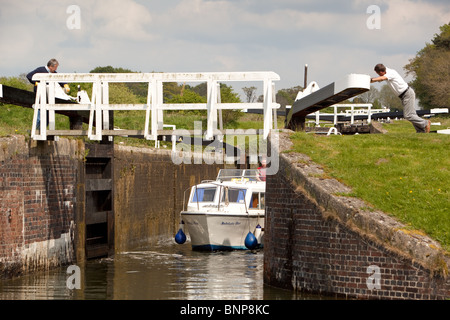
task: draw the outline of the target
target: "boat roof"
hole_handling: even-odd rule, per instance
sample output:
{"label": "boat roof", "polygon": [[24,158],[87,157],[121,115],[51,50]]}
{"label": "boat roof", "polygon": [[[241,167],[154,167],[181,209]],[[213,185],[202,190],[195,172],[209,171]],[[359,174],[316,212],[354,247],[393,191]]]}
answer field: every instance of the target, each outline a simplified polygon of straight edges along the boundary
{"label": "boat roof", "polygon": [[256,169],[221,169],[219,172],[217,177],[217,181],[234,181],[238,180],[247,181],[257,181],[258,174],[258,170]]}
{"label": "boat roof", "polygon": [[258,169],[221,169],[219,172],[216,180],[205,180],[201,181],[201,183],[196,185],[196,187],[210,187],[214,186],[223,185],[227,186],[227,187],[260,189],[265,190],[265,181],[258,180]]}

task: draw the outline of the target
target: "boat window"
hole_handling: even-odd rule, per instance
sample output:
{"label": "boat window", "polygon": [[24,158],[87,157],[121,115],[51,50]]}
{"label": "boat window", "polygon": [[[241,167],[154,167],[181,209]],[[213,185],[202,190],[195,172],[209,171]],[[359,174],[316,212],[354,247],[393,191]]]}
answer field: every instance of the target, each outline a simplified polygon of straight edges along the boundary
{"label": "boat window", "polygon": [[194,189],[193,198],[192,197],[192,202],[213,202],[216,190],[216,188],[214,187],[212,188],[198,188]]}
{"label": "boat window", "polygon": [[265,193],[263,192],[254,192],[253,194],[252,192],[251,202],[250,200],[249,208],[254,209],[264,209],[265,207]]}
{"label": "boat window", "polygon": [[[228,191],[228,202],[244,203],[245,196],[246,192],[246,189],[230,189],[226,188]],[[222,201],[226,202],[226,192],[224,192],[222,197]]]}

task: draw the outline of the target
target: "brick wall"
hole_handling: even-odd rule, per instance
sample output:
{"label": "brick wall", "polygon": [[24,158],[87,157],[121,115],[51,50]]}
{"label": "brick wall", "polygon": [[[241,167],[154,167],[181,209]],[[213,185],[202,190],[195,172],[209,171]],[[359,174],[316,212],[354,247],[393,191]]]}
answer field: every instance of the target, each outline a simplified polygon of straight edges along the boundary
{"label": "brick wall", "polygon": [[72,261],[73,257],[74,209],[76,205],[76,196],[77,172],[80,162],[77,157],[78,145],[76,141],[63,140],[58,142],[27,142],[23,136],[14,136],[0,139],[1,150],[0,155],[0,275],[19,274],[23,272],[49,267]]}
{"label": "brick wall", "polygon": [[183,206],[184,191],[194,184],[206,179],[215,179],[219,170],[224,166],[219,164],[203,165],[182,163],[178,165],[173,163],[170,150],[159,150],[120,146],[116,146],[114,164],[114,175],[115,183],[114,194],[115,222],[115,241],[116,251],[122,251],[131,250],[143,244],[148,245],[149,241],[154,241],[161,237],[174,237],[180,223],[180,212]]}
{"label": "brick wall", "polygon": [[[302,157],[301,161],[292,154],[280,154],[280,164],[278,174],[267,177],[264,271],[264,281],[269,285],[305,292],[362,299],[448,299],[450,295],[450,282],[448,278],[448,261],[440,250],[435,250],[439,245],[429,239],[413,239],[400,232],[401,226],[379,212],[364,213],[361,205],[352,200],[339,199],[333,202],[334,196],[330,194],[339,183],[313,177],[306,172],[318,172],[319,168]],[[416,242],[414,250],[404,249]],[[377,221],[372,224],[366,222],[375,217]],[[318,188],[321,183],[327,185],[327,188]],[[281,146],[281,150],[289,148]],[[381,231],[385,228],[391,230]]]}

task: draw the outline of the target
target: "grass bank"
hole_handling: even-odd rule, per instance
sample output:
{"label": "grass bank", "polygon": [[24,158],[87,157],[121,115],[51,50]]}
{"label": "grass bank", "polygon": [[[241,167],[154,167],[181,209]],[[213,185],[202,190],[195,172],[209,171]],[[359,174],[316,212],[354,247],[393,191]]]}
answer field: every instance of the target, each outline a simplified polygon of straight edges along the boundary
{"label": "grass bank", "polygon": [[[387,134],[332,136],[317,135],[299,132],[290,135],[294,145],[292,151],[308,154],[315,163],[321,164],[328,175],[351,187],[353,192],[347,196],[357,197],[367,202],[369,207],[381,210],[403,222],[413,230],[427,234],[441,243],[446,252],[450,251],[450,136],[435,133],[427,134],[417,134],[410,123],[406,121],[396,121],[390,124],[384,124]],[[442,129],[450,127],[450,118],[435,118],[432,122],[441,122],[441,126],[432,126],[432,130]]]}

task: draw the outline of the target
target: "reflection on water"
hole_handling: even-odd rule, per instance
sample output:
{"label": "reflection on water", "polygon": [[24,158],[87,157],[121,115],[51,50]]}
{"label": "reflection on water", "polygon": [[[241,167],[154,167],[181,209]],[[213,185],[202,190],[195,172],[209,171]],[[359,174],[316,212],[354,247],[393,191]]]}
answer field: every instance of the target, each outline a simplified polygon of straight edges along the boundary
{"label": "reflection on water", "polygon": [[246,251],[216,252],[202,252],[192,251],[189,244],[179,245],[174,244],[173,240],[161,241],[147,250],[146,248],[117,254],[113,257],[89,261],[83,265],[79,265],[81,272],[81,289],[68,289],[66,283],[71,274],[67,274],[67,266],[46,272],[42,272],[13,279],[5,280],[0,280],[0,299],[107,299],[150,299],[154,300],[189,299],[245,300],[250,299],[281,299],[285,300],[298,299],[309,299],[292,292],[269,287],[263,284],[263,251],[254,252]]}

